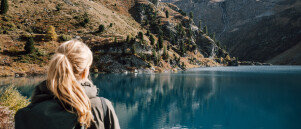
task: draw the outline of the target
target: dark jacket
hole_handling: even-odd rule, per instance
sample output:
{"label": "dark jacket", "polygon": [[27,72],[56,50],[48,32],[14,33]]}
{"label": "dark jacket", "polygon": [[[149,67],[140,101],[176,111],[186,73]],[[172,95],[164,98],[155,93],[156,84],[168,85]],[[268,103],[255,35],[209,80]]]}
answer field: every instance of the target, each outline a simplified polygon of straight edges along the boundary
{"label": "dark jacket", "polygon": [[[26,107],[21,109],[16,113],[15,118],[15,128],[18,129],[78,129],[82,128],[77,121],[77,116],[75,113],[71,113],[65,110],[58,99],[55,98],[52,92],[47,89],[46,85],[46,81],[45,81],[36,86],[32,96],[31,103]],[[89,97],[91,102],[92,112],[94,120],[91,125],[88,129],[119,129],[119,123],[113,107],[110,101],[104,98],[97,97],[97,88],[92,84],[86,82],[81,84],[84,88],[87,95]]]}

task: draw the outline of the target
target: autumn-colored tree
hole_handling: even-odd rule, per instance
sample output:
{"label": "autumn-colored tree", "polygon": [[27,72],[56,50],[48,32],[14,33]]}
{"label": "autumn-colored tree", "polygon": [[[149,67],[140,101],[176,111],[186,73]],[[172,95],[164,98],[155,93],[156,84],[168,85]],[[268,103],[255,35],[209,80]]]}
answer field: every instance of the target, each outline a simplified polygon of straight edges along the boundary
{"label": "autumn-colored tree", "polygon": [[228,54],[225,58],[226,61],[231,61],[231,59],[229,55]]}
{"label": "autumn-colored tree", "polygon": [[57,35],[55,31],[55,27],[53,26],[49,26],[48,30],[47,31],[46,36],[48,39],[52,41],[56,41],[57,39]]}

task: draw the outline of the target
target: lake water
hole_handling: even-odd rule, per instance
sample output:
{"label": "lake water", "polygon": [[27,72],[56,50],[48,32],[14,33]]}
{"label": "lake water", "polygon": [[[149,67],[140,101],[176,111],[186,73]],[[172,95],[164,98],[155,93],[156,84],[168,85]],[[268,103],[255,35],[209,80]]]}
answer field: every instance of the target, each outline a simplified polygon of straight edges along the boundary
{"label": "lake water", "polygon": [[[99,95],[107,98],[112,101],[114,107],[119,119],[121,128],[128,129],[152,129],[169,128],[222,129],[301,129],[301,66],[242,66],[240,67],[218,67],[193,69],[185,72],[173,73],[151,74],[102,74],[92,75],[92,79],[94,83],[100,90]],[[20,86],[19,89],[23,95],[30,96],[33,86]]]}

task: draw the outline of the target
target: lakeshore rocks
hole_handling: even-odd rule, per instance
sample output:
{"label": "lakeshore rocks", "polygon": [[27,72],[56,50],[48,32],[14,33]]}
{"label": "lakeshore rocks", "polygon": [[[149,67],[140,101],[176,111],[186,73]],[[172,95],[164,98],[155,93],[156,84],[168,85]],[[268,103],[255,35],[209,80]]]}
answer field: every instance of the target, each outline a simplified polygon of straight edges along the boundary
{"label": "lakeshore rocks", "polygon": [[259,66],[266,65],[264,66],[269,66],[273,65],[269,63],[265,63],[250,61],[242,61],[237,63],[240,65],[255,65]]}

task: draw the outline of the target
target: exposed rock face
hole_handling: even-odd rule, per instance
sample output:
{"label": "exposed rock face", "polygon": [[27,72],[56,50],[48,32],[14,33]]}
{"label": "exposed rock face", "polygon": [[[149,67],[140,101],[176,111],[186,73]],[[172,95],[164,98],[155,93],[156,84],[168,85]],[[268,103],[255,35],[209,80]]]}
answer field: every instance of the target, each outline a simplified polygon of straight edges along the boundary
{"label": "exposed rock face", "polygon": [[148,65],[145,61],[141,59],[136,56],[132,55],[116,54],[115,55],[109,54],[105,54],[101,56],[99,60],[97,60],[97,67],[99,68],[99,72],[119,73],[123,73],[125,72],[132,71],[134,67],[135,68],[140,69],[147,67]]}
{"label": "exposed rock face", "polygon": [[224,0],[161,0],[164,2],[169,2],[173,3],[183,10],[188,14],[190,11],[194,12],[194,20],[196,23],[200,20],[202,21],[202,25],[208,25],[209,34],[215,32],[218,40],[222,41],[223,45],[226,45],[231,55],[239,57],[240,60],[251,60],[264,62],[280,54],[294,46],[301,40],[301,21],[300,23],[301,4],[300,0]]}
{"label": "exposed rock face", "polygon": [[225,56],[229,54],[224,50],[217,46],[213,40],[204,34],[200,34],[196,39],[196,43],[199,47],[199,51],[201,51],[201,53],[205,56],[203,57],[208,57],[212,58],[217,57],[227,57]]}

